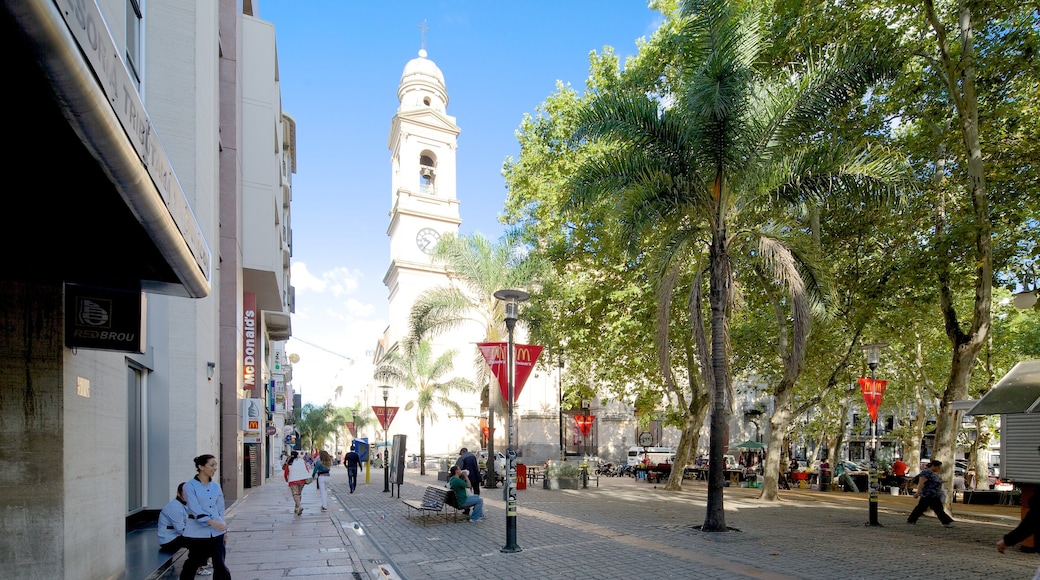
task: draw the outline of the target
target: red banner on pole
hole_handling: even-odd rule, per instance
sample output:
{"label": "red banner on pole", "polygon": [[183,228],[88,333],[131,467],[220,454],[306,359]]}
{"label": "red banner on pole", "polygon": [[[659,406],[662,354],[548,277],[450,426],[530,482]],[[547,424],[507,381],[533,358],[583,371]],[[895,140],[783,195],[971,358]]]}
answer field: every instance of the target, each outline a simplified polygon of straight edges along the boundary
{"label": "red banner on pole", "polygon": [[[478,343],[478,347],[499,383],[503,399],[508,400],[508,362],[506,354],[508,343],[502,342],[495,342],[491,343]],[[542,351],[542,346],[519,344],[514,344],[515,360],[514,395],[513,403],[518,398]]]}
{"label": "red banner on pole", "polygon": [[879,380],[868,378],[858,378],[859,383],[863,397],[872,421],[877,422],[878,410],[882,401],[883,395],[887,386],[887,380]]}
{"label": "red banner on pole", "polygon": [[372,408],[381,426],[384,430],[388,429],[394,418],[399,407],[393,407],[373,406]]}
{"label": "red banner on pole", "polygon": [[574,415],[574,419],[577,426],[583,437],[587,437],[593,425],[595,418],[593,415]]}
{"label": "red banner on pole", "polygon": [[349,422],[345,422],[345,424],[352,438],[356,438],[355,422],[353,421],[347,421]]}

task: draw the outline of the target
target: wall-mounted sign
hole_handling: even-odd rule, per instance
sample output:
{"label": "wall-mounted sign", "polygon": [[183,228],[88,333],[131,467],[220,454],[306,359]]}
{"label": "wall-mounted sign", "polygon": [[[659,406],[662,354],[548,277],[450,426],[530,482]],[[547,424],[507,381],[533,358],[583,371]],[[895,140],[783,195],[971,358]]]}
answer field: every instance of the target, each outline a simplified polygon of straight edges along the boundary
{"label": "wall-mounted sign", "polygon": [[65,284],[65,345],[69,348],[80,348],[138,353],[145,353],[145,328],[146,296],[140,291],[131,291],[74,284]]}
{"label": "wall-mounted sign", "polygon": [[243,297],[243,390],[256,390],[256,372],[258,351],[257,346],[257,332],[256,297],[254,292],[244,292]]}

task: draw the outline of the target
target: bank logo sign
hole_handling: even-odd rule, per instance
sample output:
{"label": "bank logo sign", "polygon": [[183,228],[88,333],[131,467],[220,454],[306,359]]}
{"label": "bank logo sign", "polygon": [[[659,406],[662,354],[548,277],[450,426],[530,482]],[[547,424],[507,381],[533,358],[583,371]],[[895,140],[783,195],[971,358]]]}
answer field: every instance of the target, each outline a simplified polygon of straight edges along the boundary
{"label": "bank logo sign", "polygon": [[65,345],[69,348],[80,348],[137,353],[145,353],[145,320],[146,296],[140,291],[132,291],[72,284],[65,284]]}

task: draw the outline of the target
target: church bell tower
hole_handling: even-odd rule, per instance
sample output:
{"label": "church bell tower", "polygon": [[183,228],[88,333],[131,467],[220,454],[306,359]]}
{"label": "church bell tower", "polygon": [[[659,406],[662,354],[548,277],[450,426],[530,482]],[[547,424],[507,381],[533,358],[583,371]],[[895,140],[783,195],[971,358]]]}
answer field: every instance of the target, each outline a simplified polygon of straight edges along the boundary
{"label": "church bell tower", "polygon": [[408,331],[408,319],[413,302],[426,289],[450,284],[444,266],[432,264],[430,255],[440,236],[450,233],[457,236],[461,221],[456,193],[456,149],[460,129],[446,111],[448,96],[442,72],[423,49],[405,66],[398,89],[399,106],[392,120],[388,143],[392,164],[390,218],[387,233],[390,239],[390,264],[383,281],[389,291],[389,323],[380,349],[385,351],[401,340]]}

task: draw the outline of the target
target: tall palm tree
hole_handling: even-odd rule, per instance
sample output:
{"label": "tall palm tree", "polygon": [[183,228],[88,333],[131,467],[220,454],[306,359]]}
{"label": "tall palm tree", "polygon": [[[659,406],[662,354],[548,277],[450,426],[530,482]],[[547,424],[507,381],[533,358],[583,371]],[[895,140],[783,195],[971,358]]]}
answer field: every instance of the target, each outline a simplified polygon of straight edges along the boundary
{"label": "tall palm tree", "polygon": [[406,347],[392,350],[380,362],[374,372],[374,378],[379,381],[403,387],[416,392],[416,398],[408,403],[405,408],[415,407],[420,429],[420,474],[425,475],[425,424],[427,419],[434,421],[438,418],[434,409],[438,406],[446,407],[458,418],[463,418],[463,409],[450,397],[453,391],[470,392],[474,390],[473,382],[466,378],[454,377],[442,381],[453,369],[453,361],[456,351],[449,350],[435,357],[430,341],[424,340],[414,344],[405,341]]}
{"label": "tall palm tree", "polygon": [[[423,293],[414,303],[410,320],[410,335],[423,339],[475,322],[483,328],[482,342],[503,342],[506,336],[504,303],[494,297],[495,291],[508,288],[525,289],[531,284],[538,266],[536,261],[520,254],[515,246],[507,242],[493,243],[479,232],[469,236],[456,237],[452,235],[442,237],[434,250],[433,259],[442,262],[448,271],[452,285],[432,288]],[[491,374],[481,354],[474,349],[474,367],[477,371],[478,384],[487,389],[490,433],[487,450],[490,458],[494,456],[494,412],[500,398],[497,388],[491,386]],[[495,486],[494,462],[489,462],[487,478],[490,487]]]}
{"label": "tall palm tree", "polygon": [[[761,14],[756,3],[721,0],[691,0],[681,3],[678,38],[681,75],[679,90],[666,101],[641,92],[620,89],[598,96],[582,111],[574,141],[605,143],[604,154],[584,162],[572,182],[571,207],[606,206],[624,234],[637,243],[663,224],[698,229],[708,254],[708,292],[710,335],[693,321],[702,375],[712,394],[708,495],[703,531],[726,531],[723,491],[723,458],[731,381],[729,362],[729,325],[734,276],[732,252],[741,213],[765,207],[792,207],[845,189],[888,193],[897,172],[886,157],[825,138],[819,121],[860,94],[890,70],[873,53],[853,50],[839,52],[795,70],[783,70],[771,78],[755,67],[766,46],[761,31]],[[772,246],[775,264],[783,261],[779,246]]]}

